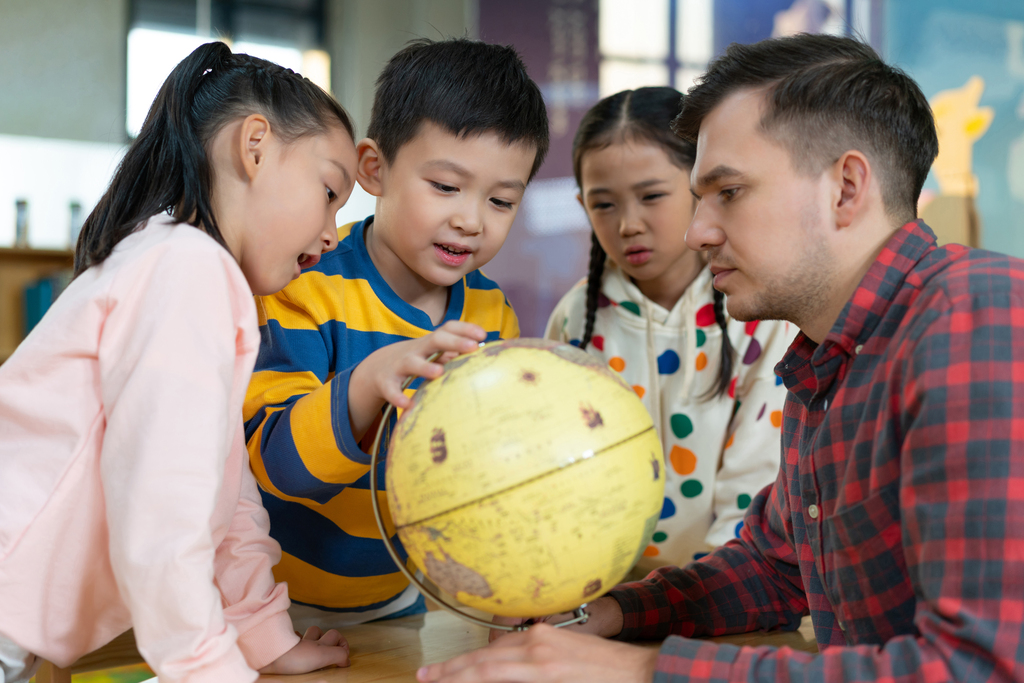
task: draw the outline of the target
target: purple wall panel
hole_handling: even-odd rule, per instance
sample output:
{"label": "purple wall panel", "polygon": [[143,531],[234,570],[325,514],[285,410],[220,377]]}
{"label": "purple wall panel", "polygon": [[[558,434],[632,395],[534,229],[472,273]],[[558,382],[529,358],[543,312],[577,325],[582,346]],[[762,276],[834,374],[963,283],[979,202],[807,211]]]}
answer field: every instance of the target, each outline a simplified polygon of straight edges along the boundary
{"label": "purple wall panel", "polygon": [[486,42],[512,45],[520,53],[532,78],[541,87],[548,110],[552,144],[546,161],[528,190],[507,242],[496,258],[483,270],[501,285],[519,315],[523,336],[540,336],[549,313],[563,293],[585,274],[589,245],[589,229],[581,212],[573,207],[574,184],[556,179],[572,176],[571,151],[573,135],[584,112],[598,99],[598,0],[479,0],[480,38]]}

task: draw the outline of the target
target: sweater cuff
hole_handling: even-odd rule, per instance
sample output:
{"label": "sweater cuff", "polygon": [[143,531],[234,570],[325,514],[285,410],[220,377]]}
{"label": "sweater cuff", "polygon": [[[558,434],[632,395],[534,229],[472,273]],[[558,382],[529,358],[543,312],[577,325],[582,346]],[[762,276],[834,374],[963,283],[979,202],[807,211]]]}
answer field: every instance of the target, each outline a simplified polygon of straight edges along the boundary
{"label": "sweater cuff", "polygon": [[286,611],[281,611],[269,617],[245,632],[239,635],[237,643],[249,666],[257,671],[271,663],[294,647],[300,640],[299,636],[294,632],[291,619]]}
{"label": "sweater cuff", "polygon": [[337,447],[345,456],[354,462],[368,466],[372,457],[362,450],[351,429],[351,420],[349,414],[348,401],[349,385],[352,373],[356,366],[352,367],[336,375],[331,381],[331,420]]}
{"label": "sweater cuff", "polygon": [[709,683],[713,681],[722,681],[733,680],[733,667],[740,652],[740,647],[728,644],[719,644],[704,640],[696,640],[670,635],[662,644],[656,664],[653,683]]}
{"label": "sweater cuff", "polygon": [[201,668],[191,671],[187,675],[180,677],[175,677],[166,672],[157,671],[160,681],[170,681],[174,683],[252,683],[257,680],[259,674],[248,665],[239,649],[232,647],[217,660]]}

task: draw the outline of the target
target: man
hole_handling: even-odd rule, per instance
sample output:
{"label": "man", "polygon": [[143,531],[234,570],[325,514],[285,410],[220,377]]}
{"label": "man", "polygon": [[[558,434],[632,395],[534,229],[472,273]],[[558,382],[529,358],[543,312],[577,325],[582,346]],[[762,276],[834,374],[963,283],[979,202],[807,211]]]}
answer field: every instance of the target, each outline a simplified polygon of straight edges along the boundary
{"label": "man", "polygon": [[[691,182],[699,203],[686,240],[692,249],[707,250],[716,286],[728,295],[728,311],[738,319],[779,318],[797,323],[802,331],[776,370],[789,389],[784,413],[780,477],[753,501],[740,538],[685,568],[661,568],[643,581],[621,585],[591,605],[592,619],[579,630],[621,640],[667,638],[658,652],[541,626],[500,639],[490,647],[420,671],[420,681],[845,681],[1024,681],[1024,261],[955,245],[936,249],[933,232],[915,217],[917,199],[938,145],[928,101],[911,78],[881,62],[871,48],[846,38],[803,35],[727,49],[688,97],[675,124],[678,134],[698,140]],[[821,653],[816,656],[771,648],[744,648],[684,638],[796,626],[810,613]]]}

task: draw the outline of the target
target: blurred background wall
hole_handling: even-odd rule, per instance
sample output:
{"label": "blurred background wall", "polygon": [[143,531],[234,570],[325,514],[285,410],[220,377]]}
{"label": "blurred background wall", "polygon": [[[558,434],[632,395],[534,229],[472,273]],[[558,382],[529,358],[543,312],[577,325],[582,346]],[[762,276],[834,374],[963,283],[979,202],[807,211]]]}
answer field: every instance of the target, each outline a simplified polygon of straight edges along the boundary
{"label": "blurred background wall", "polygon": [[[571,140],[582,113],[600,97],[624,88],[670,84],[684,91],[726,45],[803,31],[858,35],[918,79],[937,112],[942,152],[922,197],[922,213],[944,240],[972,243],[1024,257],[1024,3],[1019,0],[447,0],[0,0],[0,247],[14,245],[20,205],[30,247],[66,252],[78,226],[94,205],[168,70],[195,46],[213,38],[296,69],[332,91],[354,117],[360,135],[368,122],[375,78],[388,58],[411,38],[465,36],[516,46],[544,93],[551,121],[552,147],[548,160],[529,189],[506,247],[485,270],[502,285],[520,315],[524,334],[538,336],[555,301],[584,274],[590,230],[576,201],[570,161]],[[10,261],[0,257],[0,327],[24,318],[22,294],[3,284]],[[373,199],[357,189],[338,221],[358,220],[373,212]]]}

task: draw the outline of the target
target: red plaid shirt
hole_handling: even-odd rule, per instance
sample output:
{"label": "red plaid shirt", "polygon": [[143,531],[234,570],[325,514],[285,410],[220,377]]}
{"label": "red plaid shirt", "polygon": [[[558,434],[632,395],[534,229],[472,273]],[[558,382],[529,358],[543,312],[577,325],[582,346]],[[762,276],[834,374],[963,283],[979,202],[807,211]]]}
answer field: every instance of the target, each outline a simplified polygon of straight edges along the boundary
{"label": "red plaid shirt", "polygon": [[933,232],[918,221],[897,231],[877,258],[820,347],[800,334],[776,370],[789,389],[783,420],[782,465],[778,480],[759,494],[748,512],[740,538],[682,569],[666,568],[610,592],[624,609],[623,639],[656,639],[671,635],[708,636],[767,629],[797,629],[802,616],[810,613],[821,653],[817,656],[769,647],[749,648],[669,636],[661,649],[654,681],[813,681],[1024,681],[1024,260],[953,245],[936,249]]}

